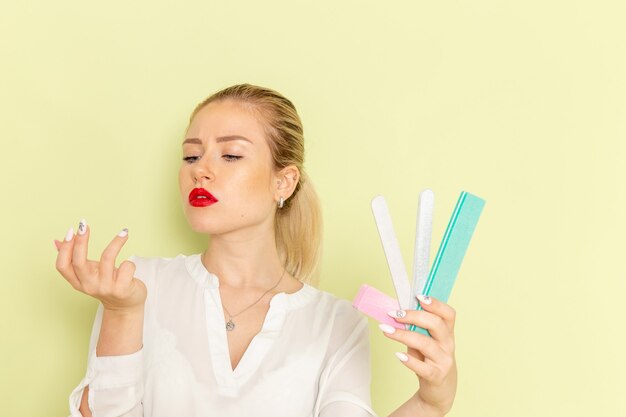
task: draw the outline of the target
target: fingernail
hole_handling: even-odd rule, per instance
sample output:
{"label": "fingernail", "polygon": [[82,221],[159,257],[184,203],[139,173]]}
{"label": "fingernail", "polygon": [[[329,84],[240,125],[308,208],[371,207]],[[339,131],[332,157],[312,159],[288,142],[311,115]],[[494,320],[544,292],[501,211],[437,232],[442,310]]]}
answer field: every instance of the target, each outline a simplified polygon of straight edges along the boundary
{"label": "fingernail", "polygon": [[379,324],[379,328],[385,333],[387,334],[391,334],[395,333],[395,329],[394,327],[387,324]]}
{"label": "fingernail", "polygon": [[128,230],[129,229],[125,228],[117,234],[117,236],[122,237],[126,237],[128,234]]}
{"label": "fingernail", "polygon": [[406,315],[406,311],[402,310],[392,310],[387,312],[388,315],[393,318],[404,318]]}
{"label": "fingernail", "polygon": [[58,252],[60,249],[61,242],[57,240],[54,240],[54,244]]}
{"label": "fingernail", "polygon": [[85,219],[84,218],[79,221],[78,230],[78,234],[80,235],[84,235],[86,231],[87,223]]}
{"label": "fingernail", "polygon": [[402,352],[396,352],[395,354],[398,359],[403,362],[407,362],[409,358],[407,357],[409,356]]}
{"label": "fingernail", "polygon": [[416,296],[420,303],[423,304],[430,305],[432,301],[430,297],[424,295],[418,294]]}
{"label": "fingernail", "polygon": [[71,227],[66,234],[65,239],[65,241],[71,241],[74,236],[74,231],[73,227]]}

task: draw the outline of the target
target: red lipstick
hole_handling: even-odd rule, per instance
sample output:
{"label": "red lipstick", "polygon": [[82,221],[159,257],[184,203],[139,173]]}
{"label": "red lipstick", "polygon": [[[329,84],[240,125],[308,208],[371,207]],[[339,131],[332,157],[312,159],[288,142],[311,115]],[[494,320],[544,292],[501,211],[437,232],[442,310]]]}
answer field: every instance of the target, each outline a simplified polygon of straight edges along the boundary
{"label": "red lipstick", "polygon": [[203,188],[194,188],[189,195],[189,202],[191,206],[198,207],[206,207],[218,202],[216,198],[206,190]]}

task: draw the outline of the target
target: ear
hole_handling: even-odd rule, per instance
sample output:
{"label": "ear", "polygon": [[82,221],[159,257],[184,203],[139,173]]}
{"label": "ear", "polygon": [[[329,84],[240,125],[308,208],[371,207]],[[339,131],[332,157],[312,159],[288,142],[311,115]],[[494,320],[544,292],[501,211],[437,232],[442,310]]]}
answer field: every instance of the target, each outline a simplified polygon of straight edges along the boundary
{"label": "ear", "polygon": [[278,202],[281,196],[285,201],[293,194],[300,178],[300,173],[298,168],[294,165],[290,165],[276,172],[274,176],[275,178],[275,200]]}

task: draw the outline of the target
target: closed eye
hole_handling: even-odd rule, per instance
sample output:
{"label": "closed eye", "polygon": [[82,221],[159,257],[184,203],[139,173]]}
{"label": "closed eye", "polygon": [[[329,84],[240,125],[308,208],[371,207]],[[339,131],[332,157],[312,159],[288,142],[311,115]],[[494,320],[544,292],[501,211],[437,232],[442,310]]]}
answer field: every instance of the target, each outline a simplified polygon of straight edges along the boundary
{"label": "closed eye", "polygon": [[186,157],[183,157],[182,159],[189,164],[190,164],[197,161],[197,160],[201,158],[198,156],[190,156]]}
{"label": "closed eye", "polygon": [[242,158],[242,156],[233,155],[229,154],[226,154],[222,156],[227,162],[234,162]]}

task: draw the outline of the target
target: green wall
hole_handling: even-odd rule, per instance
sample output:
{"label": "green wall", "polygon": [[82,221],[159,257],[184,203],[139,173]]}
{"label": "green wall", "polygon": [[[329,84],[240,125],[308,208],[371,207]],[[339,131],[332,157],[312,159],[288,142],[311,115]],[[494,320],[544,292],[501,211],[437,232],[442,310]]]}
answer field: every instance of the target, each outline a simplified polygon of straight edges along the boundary
{"label": "green wall", "polygon": [[[111,1],[103,3],[34,0],[0,5],[0,184],[2,192],[2,276],[0,280],[0,393],[0,416],[67,416],[67,397],[84,373],[89,331],[97,303],[73,291],[54,268],[56,252],[52,243],[85,216],[92,228],[90,255],[96,258],[120,227],[131,229],[123,255],[171,256],[201,252],[206,239],[190,231],[182,214],[177,187],[180,143],[189,113],[202,98],[223,87],[244,81],[274,88],[294,101],[303,119],[307,141],[307,167],[324,204],[325,232],[322,288],[350,300],[364,281],[392,294],[391,282],[368,203],[375,194],[386,195],[407,261],[411,258],[418,191],[429,186],[437,195],[434,243],[439,241],[460,190],[467,190],[488,200],[450,303],[457,309],[457,354],[460,375],[458,395],[451,416],[497,417],[626,415],[620,375],[626,374],[626,341],[622,331],[626,309],[625,221],[626,93],[626,4],[616,1],[510,0],[446,1],[315,1],[217,2]],[[371,322],[374,407],[383,417],[417,389],[417,380],[393,355],[399,346],[384,337]]]}

